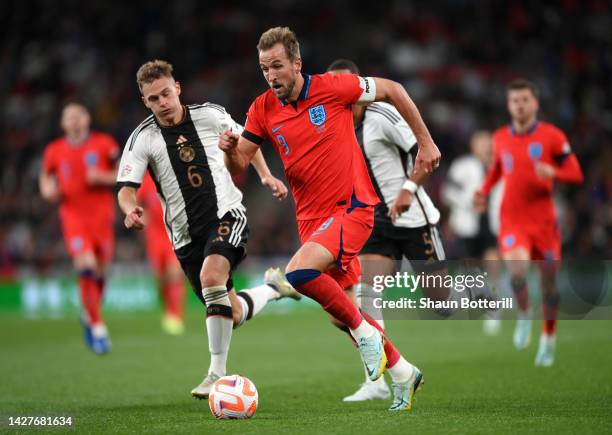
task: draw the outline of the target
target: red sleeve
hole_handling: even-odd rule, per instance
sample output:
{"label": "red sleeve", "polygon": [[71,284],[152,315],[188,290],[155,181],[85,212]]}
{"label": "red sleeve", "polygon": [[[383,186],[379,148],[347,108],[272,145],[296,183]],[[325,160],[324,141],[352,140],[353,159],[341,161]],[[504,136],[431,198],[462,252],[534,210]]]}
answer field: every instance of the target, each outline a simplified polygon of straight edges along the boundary
{"label": "red sleeve", "polygon": [[263,120],[263,102],[261,98],[257,98],[251,105],[247,113],[247,118],[242,135],[244,137],[250,141],[260,146],[267,135]]}
{"label": "red sleeve", "polygon": [[360,85],[360,81],[359,76],[352,74],[334,74],[328,73],[320,76],[322,80],[326,82],[330,89],[342,104],[347,105],[351,105],[357,102],[363,92],[363,90]]}
{"label": "red sleeve", "polygon": [[493,138],[493,147],[494,151],[493,162],[487,173],[486,177],[482,185],[479,190],[480,193],[485,196],[488,196],[491,190],[497,183],[500,179],[502,174],[501,165],[501,157],[498,148],[495,143],[495,135]]}
{"label": "red sleeve", "polygon": [[43,157],[42,168],[43,172],[50,174],[55,173],[57,169],[57,163],[56,154],[54,151],[54,146],[51,144],[46,147]]}
{"label": "red sleeve", "polygon": [[569,142],[565,134],[561,130],[555,129],[553,130],[552,149],[552,153],[555,164],[555,180],[558,181],[568,183],[582,183],[584,178],[578,161],[576,157],[572,152]]}
{"label": "red sleeve", "polygon": [[574,154],[572,154],[565,158],[561,165],[555,167],[555,180],[566,183],[574,183],[578,184],[583,182],[584,178],[581,168],[579,164],[578,160]]}

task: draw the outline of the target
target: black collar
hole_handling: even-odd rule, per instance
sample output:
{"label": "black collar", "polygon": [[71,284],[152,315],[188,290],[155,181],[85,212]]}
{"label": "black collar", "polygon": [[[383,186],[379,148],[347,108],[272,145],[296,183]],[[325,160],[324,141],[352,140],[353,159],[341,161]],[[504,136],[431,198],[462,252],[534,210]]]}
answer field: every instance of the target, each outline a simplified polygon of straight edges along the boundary
{"label": "black collar", "polygon": [[[311,83],[311,75],[303,73],[301,73],[303,78],[304,78],[304,82],[300,93],[296,102],[301,100],[305,100],[308,96]],[[283,107],[290,103],[285,99],[279,99],[280,102]]]}

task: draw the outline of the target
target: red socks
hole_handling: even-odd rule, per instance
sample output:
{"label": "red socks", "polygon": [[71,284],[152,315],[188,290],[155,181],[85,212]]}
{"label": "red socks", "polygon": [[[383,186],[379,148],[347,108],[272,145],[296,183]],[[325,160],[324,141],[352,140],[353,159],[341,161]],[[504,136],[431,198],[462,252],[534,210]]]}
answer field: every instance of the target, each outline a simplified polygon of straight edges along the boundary
{"label": "red socks", "polygon": [[356,329],[361,322],[362,316],[357,308],[336,281],[328,275],[313,269],[300,269],[286,274],[287,279],[295,289],[319,303],[325,311],[346,325],[351,329]]}
{"label": "red socks", "polygon": [[543,315],[543,332],[547,335],[553,335],[555,332],[558,314],[560,296],[557,292],[552,295],[543,297],[542,307]]}
{"label": "red socks", "polygon": [[185,292],[185,287],[182,280],[173,280],[175,281],[166,282],[162,289],[162,296],[165,307],[165,312],[174,317],[183,319],[183,304]]}
{"label": "red socks", "polygon": [[100,280],[96,278],[94,272],[91,270],[82,270],[79,275],[79,283],[81,299],[83,307],[88,316],[90,325],[102,323],[101,309],[102,291]]}
{"label": "red socks", "polygon": [[516,277],[511,279],[511,286],[517,302],[519,309],[524,312],[527,312],[529,308],[529,297],[527,283],[525,278],[520,277]]}

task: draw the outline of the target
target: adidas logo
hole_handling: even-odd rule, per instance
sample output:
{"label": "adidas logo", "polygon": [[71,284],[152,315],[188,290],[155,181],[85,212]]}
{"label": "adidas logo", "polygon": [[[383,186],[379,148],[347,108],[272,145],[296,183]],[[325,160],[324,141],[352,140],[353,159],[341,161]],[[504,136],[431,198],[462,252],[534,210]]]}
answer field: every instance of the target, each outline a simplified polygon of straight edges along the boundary
{"label": "adidas logo", "polygon": [[180,135],[177,140],[176,143],[178,145],[183,144],[187,142],[187,139],[182,135]]}

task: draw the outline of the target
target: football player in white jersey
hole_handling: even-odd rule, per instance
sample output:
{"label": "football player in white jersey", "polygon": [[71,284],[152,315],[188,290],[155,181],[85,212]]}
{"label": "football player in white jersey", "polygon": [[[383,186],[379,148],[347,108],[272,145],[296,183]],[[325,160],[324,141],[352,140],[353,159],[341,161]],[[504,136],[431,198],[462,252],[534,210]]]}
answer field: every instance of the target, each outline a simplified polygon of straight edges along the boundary
{"label": "football player in white jersey", "polygon": [[[136,192],[148,168],[155,183],[163,208],[167,231],[178,259],[196,294],[206,307],[206,323],[211,360],[207,375],[201,384],[192,390],[192,396],[206,399],[213,383],[226,374],[227,357],[233,328],[240,325],[257,313],[270,301],[286,296],[297,299],[301,296],[292,288],[278,269],[268,271],[265,278],[266,284],[237,294],[233,287],[232,272],[246,255],[246,244],[249,232],[245,208],[242,204],[242,193],[236,188],[224,163],[223,153],[217,146],[219,135],[227,129],[241,131],[242,127],[233,120],[223,107],[210,103],[182,106],[179,96],[182,88],[172,75],[172,66],[165,61],[155,60],[143,64],[138,71],[137,80],[143,102],[153,113],[135,129],[125,145],[118,172],[119,204],[126,216],[124,222],[127,228],[140,229],[144,228],[143,209],[137,202]],[[253,162],[263,184],[268,186],[279,200],[287,196],[287,190],[283,183],[271,175],[262,155],[258,153]]]}

